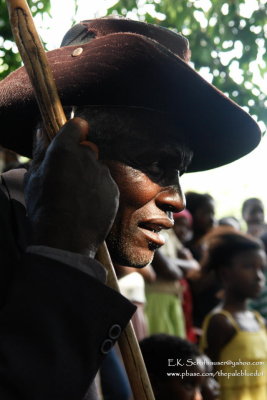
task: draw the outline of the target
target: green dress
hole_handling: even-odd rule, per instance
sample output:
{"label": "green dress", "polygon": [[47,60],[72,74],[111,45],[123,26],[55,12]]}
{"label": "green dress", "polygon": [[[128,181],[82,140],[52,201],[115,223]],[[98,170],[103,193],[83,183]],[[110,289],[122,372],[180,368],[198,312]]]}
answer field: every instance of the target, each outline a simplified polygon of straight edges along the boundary
{"label": "green dress", "polygon": [[148,323],[148,328],[149,334],[164,333],[179,336],[177,337],[186,338],[184,315],[182,307],[181,292],[181,284],[177,281],[168,281],[158,280],[154,283],[146,286],[146,297],[147,301],[146,306],[146,312]]}

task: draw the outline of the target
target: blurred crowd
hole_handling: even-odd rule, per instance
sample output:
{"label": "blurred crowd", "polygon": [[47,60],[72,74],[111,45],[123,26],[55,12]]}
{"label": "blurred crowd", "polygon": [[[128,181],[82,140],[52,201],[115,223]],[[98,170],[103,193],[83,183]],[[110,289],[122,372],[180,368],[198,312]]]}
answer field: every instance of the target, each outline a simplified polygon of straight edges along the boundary
{"label": "blurred crowd", "polygon": [[[174,228],[165,232],[165,245],[157,250],[152,264],[141,270],[117,267],[122,292],[138,305],[138,316],[134,317],[133,322],[141,347],[157,399],[206,400],[212,399],[231,400],[267,399],[266,369],[267,363],[267,338],[266,331],[267,305],[266,266],[267,236],[263,202],[257,198],[246,199],[241,205],[242,221],[233,215],[216,220],[216,205],[214,199],[208,194],[186,192],[187,209],[174,215]],[[164,360],[184,358],[183,366],[172,365],[172,370],[187,371],[189,376],[182,379],[175,377],[175,384],[166,379],[166,371]],[[192,359],[201,360],[203,356],[206,361],[197,363],[194,374],[185,360]],[[185,347],[188,354],[184,356]],[[202,370],[211,372],[206,374]]]}

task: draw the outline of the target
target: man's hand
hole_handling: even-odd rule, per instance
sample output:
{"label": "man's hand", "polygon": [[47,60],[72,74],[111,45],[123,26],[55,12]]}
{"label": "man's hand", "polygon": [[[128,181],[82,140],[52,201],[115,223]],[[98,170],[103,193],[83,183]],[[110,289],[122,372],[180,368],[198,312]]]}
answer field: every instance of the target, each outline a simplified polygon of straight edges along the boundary
{"label": "man's hand", "polygon": [[96,154],[85,141],[89,131],[88,123],[80,118],[75,118],[64,125],[47,149],[45,157],[37,169],[33,170],[27,180],[25,191],[26,203],[28,215],[31,222],[33,231],[32,244],[48,246],[85,254],[96,251],[100,243],[104,241],[113,223],[117,211],[119,194],[118,189],[111,176],[107,167],[97,161]]}

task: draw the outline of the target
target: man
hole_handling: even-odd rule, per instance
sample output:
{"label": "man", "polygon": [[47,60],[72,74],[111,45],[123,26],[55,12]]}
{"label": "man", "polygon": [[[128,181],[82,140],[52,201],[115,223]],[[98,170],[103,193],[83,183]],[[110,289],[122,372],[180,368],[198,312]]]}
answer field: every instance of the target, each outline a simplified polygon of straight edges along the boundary
{"label": "man", "polygon": [[246,224],[247,232],[251,235],[259,238],[266,232],[267,228],[266,224],[264,220],[265,219],[264,212],[264,204],[260,199],[256,198],[248,198],[243,202],[242,207],[242,217]]}
{"label": "man", "polygon": [[[143,266],[150,262],[156,249],[164,243],[159,231],[172,227],[172,212],[184,209],[184,199],[179,182],[179,174],[186,170],[193,153],[193,158],[188,170],[194,171],[212,168],[234,160],[252,150],[260,140],[259,129],[253,120],[242,110],[205,81],[187,65],[190,53],[186,39],[166,29],[128,20],[102,19],[80,23],[70,31],[63,40],[64,47],[47,53],[64,107],[75,118],[67,123],[49,146],[45,141],[44,132],[32,90],[23,67],[1,82],[0,115],[2,126],[8,126],[8,130],[0,132],[1,145],[31,157],[34,132],[37,131],[32,167],[25,182],[26,207],[31,233],[28,246],[21,256],[21,223],[15,223],[20,217],[21,197],[17,196],[17,185],[7,176],[3,177],[4,191],[11,201],[2,200],[7,210],[3,217],[11,240],[15,236],[17,246],[1,246],[11,254],[18,254],[19,261],[14,260],[15,273],[5,279],[6,294],[2,301],[4,316],[0,315],[1,331],[1,342],[5,344],[1,374],[7,360],[8,366],[3,373],[1,398],[54,399],[82,399],[100,364],[103,356],[109,350],[134,311],[132,305],[104,285],[103,269],[94,259],[95,251],[106,236],[109,249],[114,262],[124,265]],[[109,172],[119,188],[120,198],[116,219],[110,231],[117,209],[117,191]],[[6,216],[9,210],[15,226],[11,231]],[[101,163],[97,161],[90,147],[99,152]],[[6,234],[2,242],[10,243]]]}

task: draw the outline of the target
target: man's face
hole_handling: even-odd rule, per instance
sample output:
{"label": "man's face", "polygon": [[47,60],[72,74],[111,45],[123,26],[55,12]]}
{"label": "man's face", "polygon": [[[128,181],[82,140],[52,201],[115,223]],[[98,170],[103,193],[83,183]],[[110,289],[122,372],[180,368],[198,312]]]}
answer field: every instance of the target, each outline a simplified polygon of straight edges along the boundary
{"label": "man's face", "polygon": [[118,186],[120,193],[120,206],[113,227],[107,239],[107,243],[114,263],[139,267],[145,266],[152,260],[155,250],[164,244],[164,240],[160,232],[173,226],[172,213],[180,211],[184,208],[184,196],[181,190],[179,180],[179,170],[184,169],[184,161],[180,149],[175,146],[166,145],[163,141],[160,143],[147,140],[146,142],[142,141],[139,146],[129,152],[124,161],[105,161],[109,168],[112,176]]}
{"label": "man's face", "polygon": [[255,225],[264,223],[264,208],[263,204],[259,201],[255,200],[249,205],[245,211],[243,216],[245,221],[248,223],[246,224],[255,224]]}
{"label": "man's face", "polygon": [[229,292],[235,293],[235,297],[243,299],[252,298],[256,298],[261,292],[265,284],[266,256],[265,251],[261,249],[262,250],[249,250],[243,251],[235,255],[232,260],[230,268],[226,266],[223,271],[225,279],[225,285]]}

